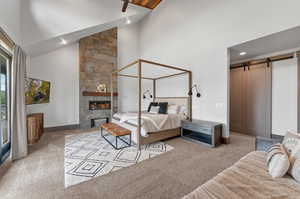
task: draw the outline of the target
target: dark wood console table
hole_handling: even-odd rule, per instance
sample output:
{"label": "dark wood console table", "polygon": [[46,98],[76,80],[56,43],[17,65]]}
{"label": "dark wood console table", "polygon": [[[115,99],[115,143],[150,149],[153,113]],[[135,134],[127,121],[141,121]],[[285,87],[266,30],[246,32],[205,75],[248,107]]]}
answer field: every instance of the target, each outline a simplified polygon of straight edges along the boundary
{"label": "dark wood console table", "polygon": [[181,134],[183,138],[194,142],[203,144],[210,147],[214,147],[218,146],[221,142],[222,134],[222,123],[198,120],[193,120],[191,121],[183,121],[182,123],[182,127]]}

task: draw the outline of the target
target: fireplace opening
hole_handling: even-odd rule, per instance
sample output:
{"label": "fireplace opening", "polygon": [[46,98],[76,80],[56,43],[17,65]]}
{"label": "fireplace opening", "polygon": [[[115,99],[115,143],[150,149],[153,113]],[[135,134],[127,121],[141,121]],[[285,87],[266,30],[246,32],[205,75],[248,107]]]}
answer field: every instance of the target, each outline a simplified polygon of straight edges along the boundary
{"label": "fireplace opening", "polygon": [[89,104],[89,110],[107,110],[111,108],[111,102],[109,101],[90,101]]}
{"label": "fireplace opening", "polygon": [[102,124],[107,123],[109,122],[109,118],[107,117],[103,117],[105,118],[95,118],[91,119],[91,128],[98,127],[100,127]]}

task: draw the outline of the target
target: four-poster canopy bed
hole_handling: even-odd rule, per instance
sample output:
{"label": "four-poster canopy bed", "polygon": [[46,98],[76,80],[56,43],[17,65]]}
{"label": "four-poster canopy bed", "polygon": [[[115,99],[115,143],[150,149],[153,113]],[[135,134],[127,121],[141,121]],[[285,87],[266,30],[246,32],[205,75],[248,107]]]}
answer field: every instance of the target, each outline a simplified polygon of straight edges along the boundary
{"label": "four-poster canopy bed", "polygon": [[[134,78],[138,79],[138,104],[137,121],[135,124],[126,122],[126,125],[120,124],[125,127],[136,126],[136,136],[135,141],[139,150],[143,144],[148,144],[162,140],[180,135],[180,125],[173,129],[170,124],[168,128],[159,131],[153,132],[148,133],[146,137],[141,135],[142,130],[142,84],[142,80],[149,80],[153,81],[153,102],[167,102],[173,104],[184,106],[186,107],[186,113],[187,117],[185,119],[192,120],[192,96],[174,97],[157,97],[156,86],[157,88],[157,81],[162,79],[171,78],[185,74],[188,75],[188,90],[192,90],[192,71],[178,67],[172,66],[167,65],[145,60],[139,59],[117,70],[112,72],[111,79],[111,91],[113,84],[113,79],[118,76],[121,77]],[[142,65],[143,63],[154,66],[172,70],[178,72],[172,74],[155,77],[143,76],[142,73]],[[135,65],[137,65],[137,75],[127,74],[120,74],[125,70]],[[111,111],[111,116],[112,122],[117,123],[120,121],[120,118],[116,117],[116,113],[114,117],[113,105]],[[113,95],[111,95],[111,101],[113,101]]]}

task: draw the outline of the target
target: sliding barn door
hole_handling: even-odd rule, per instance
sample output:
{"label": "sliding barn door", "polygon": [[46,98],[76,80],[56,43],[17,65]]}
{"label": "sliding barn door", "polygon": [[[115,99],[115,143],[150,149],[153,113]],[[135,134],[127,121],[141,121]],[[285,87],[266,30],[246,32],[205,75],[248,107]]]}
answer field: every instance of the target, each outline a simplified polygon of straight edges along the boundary
{"label": "sliding barn door", "polygon": [[245,84],[244,86],[245,80],[245,73],[244,68],[238,68],[230,70],[230,131],[235,132],[243,133],[245,124],[244,123],[244,112],[245,112],[244,108]]}
{"label": "sliding barn door", "polygon": [[230,78],[230,128],[231,131],[236,132],[257,136],[266,137],[271,137],[271,64],[269,68],[266,64],[258,64],[256,65],[251,65],[250,67],[236,69],[232,69],[230,73],[231,77]]}
{"label": "sliding barn door", "polygon": [[270,137],[271,133],[271,66],[267,68],[267,64],[259,64],[257,65],[252,65],[248,71],[247,69],[245,80],[246,91],[245,100],[245,133],[252,135],[264,137]]}

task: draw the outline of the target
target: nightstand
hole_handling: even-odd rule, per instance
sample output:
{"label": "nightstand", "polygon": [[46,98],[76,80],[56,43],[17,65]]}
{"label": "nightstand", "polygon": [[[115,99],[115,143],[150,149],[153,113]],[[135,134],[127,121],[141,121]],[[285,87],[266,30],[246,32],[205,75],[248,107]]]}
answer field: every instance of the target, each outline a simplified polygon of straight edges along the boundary
{"label": "nightstand", "polygon": [[185,139],[198,143],[203,144],[210,147],[214,147],[218,146],[221,142],[222,132],[222,123],[213,122],[209,121],[198,120],[186,121],[187,120],[183,121],[182,122],[181,136]]}

